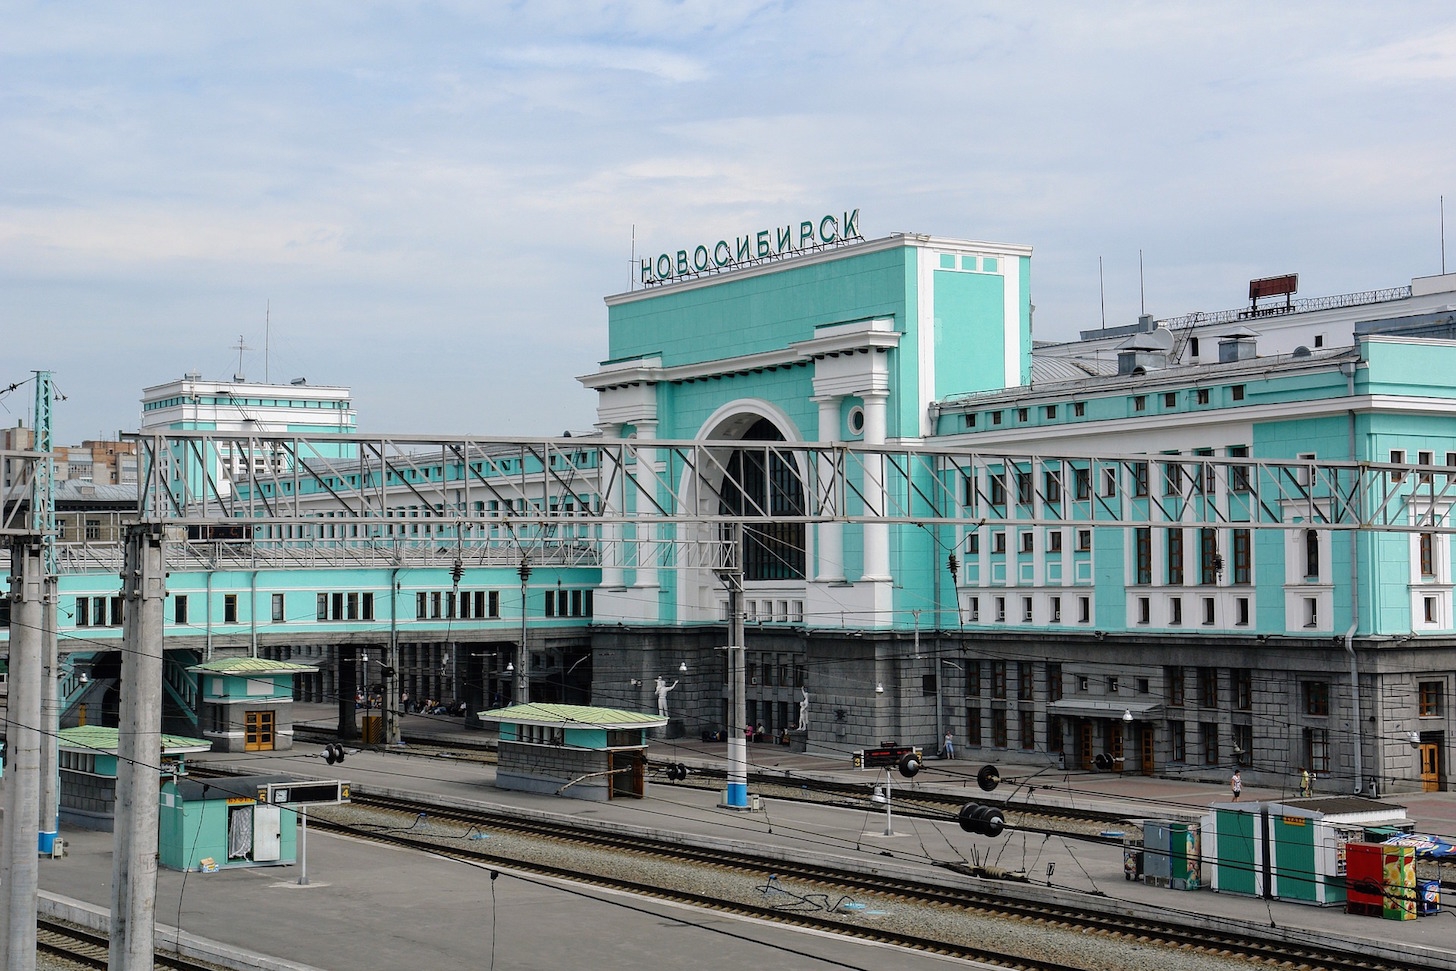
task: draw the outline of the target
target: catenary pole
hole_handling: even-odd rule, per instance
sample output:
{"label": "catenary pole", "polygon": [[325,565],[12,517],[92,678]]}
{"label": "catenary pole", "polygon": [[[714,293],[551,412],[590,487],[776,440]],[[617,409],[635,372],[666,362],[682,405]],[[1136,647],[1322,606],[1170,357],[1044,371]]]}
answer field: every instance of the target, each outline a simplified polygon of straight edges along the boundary
{"label": "catenary pole", "polygon": [[741,521],[731,525],[731,547],[728,551],[728,559],[719,572],[728,590],[729,642],[727,646],[730,692],[727,738],[728,765],[725,804],[728,808],[743,809],[748,808],[746,741],[746,698],[745,671],[742,552],[743,548],[743,525]]}
{"label": "catenary pole", "polygon": [[34,971],[36,964],[36,898],[38,887],[38,825],[40,805],[40,743],[44,573],[42,548],[36,537],[23,537],[11,542],[11,602],[9,693],[6,711],[7,776],[5,783],[3,834],[4,851],[3,887],[6,898],[4,967],[10,971]]}
{"label": "catenary pole", "polygon": [[123,631],[115,836],[112,880],[109,967],[112,971],[152,971],[154,948],[162,713],[163,631],[166,570],[161,525],[144,523],[126,526],[123,576]]}

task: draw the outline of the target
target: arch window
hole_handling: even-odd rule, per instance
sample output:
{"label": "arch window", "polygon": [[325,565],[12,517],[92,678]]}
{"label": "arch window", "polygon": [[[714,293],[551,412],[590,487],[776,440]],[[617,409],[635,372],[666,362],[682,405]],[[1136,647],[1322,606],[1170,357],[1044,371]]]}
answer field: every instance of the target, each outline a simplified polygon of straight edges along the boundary
{"label": "arch window", "polygon": [[773,521],[775,517],[797,517],[805,515],[804,485],[791,457],[773,448],[769,443],[785,441],[782,434],[768,419],[760,419],[744,432],[741,441],[766,443],[764,447],[736,449],[729,458],[720,500],[720,515],[741,517],[745,520],[743,557],[744,577],[748,580],[800,580],[805,578],[806,548],[806,531],[803,523]]}

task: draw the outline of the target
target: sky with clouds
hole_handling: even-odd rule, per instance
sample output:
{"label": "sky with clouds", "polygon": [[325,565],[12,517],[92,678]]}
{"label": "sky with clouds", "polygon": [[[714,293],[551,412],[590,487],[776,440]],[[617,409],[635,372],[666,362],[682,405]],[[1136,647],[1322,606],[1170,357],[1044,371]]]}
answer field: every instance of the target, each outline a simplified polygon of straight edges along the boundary
{"label": "sky with clouds", "polygon": [[[1302,297],[1398,286],[1441,270],[1440,195],[1456,196],[1456,7],[1446,3],[930,3],[780,2],[580,3],[9,4],[0,47],[0,309],[5,385],[49,368],[66,400],[57,406],[56,441],[66,443],[136,427],[141,389],[195,371],[223,380],[238,369],[240,336],[248,378],[264,378],[265,310],[271,308],[267,377],[351,386],[364,431],[548,436],[592,426],[595,399],[575,381],[606,355],[604,296],[629,288],[634,227],[639,255],[858,207],[865,237],[907,232],[1031,244],[1036,337],[1061,340],[1100,322],[1098,258],[1104,259],[1107,322],[1128,323],[1139,313],[1138,252],[1143,251],[1146,310],[1161,317],[1240,306],[1250,278],[1298,271]],[[30,417],[30,386],[0,398],[5,424]]]}

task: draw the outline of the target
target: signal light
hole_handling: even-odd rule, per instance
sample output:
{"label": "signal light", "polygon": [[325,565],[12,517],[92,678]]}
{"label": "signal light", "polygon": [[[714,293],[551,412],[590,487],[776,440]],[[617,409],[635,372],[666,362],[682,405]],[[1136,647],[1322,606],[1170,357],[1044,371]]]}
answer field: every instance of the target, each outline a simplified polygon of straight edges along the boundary
{"label": "signal light", "polygon": [[1001,779],[998,769],[994,766],[986,765],[979,770],[976,776],[976,780],[979,787],[984,791],[989,792],[994,790],[998,786]]}
{"label": "signal light", "polygon": [[1000,808],[973,803],[968,803],[962,807],[958,815],[958,823],[964,831],[992,837],[999,836],[1005,828],[1004,816]]}
{"label": "signal light", "polygon": [[920,761],[913,752],[904,755],[900,760],[898,764],[898,770],[901,775],[907,778],[912,778],[921,771],[922,766]]}
{"label": "signal light", "polygon": [[328,764],[331,765],[344,762],[345,758],[345,753],[342,745],[336,743],[327,745],[324,750],[324,756]]}

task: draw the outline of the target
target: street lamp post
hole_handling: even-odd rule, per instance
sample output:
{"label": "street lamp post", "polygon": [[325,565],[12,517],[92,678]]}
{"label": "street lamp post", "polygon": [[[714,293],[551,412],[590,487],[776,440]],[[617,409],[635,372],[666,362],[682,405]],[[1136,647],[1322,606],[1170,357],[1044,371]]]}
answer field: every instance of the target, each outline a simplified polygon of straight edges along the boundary
{"label": "street lamp post", "polygon": [[528,614],[527,583],[533,572],[523,553],[518,572],[520,578],[521,600],[521,620],[520,641],[516,659],[515,704],[526,704],[530,702],[529,665],[529,658],[527,646],[527,624]]}

